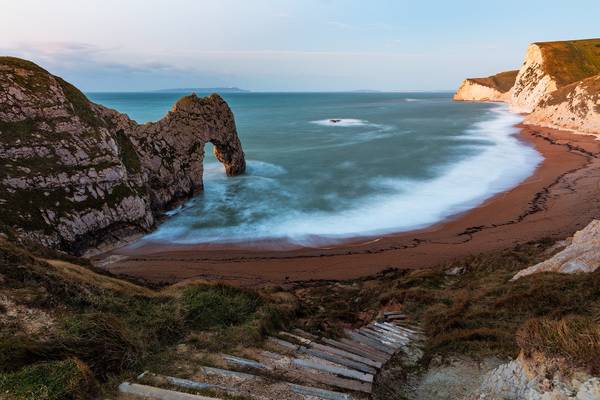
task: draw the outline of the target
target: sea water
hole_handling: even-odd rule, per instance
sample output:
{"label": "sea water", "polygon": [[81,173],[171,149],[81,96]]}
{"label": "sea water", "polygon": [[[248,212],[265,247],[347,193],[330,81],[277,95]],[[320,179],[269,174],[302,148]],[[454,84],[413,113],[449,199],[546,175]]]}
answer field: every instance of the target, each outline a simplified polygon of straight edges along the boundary
{"label": "sea water", "polygon": [[[426,227],[477,206],[496,193],[509,189],[531,175],[542,158],[537,151],[517,137],[520,118],[501,104],[453,102],[450,93],[233,93],[223,95],[235,114],[237,129],[247,158],[247,172],[241,176],[227,177],[207,145],[204,169],[204,192],[173,211],[157,230],[143,239],[168,243],[208,243],[245,242],[274,239],[302,245],[330,243],[353,237],[365,237]],[[141,123],[160,119],[184,93],[88,93],[91,100],[122,112]]]}

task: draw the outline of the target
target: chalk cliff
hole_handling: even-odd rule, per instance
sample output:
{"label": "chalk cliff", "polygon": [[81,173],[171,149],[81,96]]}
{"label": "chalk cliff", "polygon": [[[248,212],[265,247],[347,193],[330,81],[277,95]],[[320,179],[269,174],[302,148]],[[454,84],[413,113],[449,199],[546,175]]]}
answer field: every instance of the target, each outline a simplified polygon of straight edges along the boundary
{"label": "chalk cliff", "polygon": [[528,48],[523,65],[518,72],[510,89],[505,92],[489,82],[494,77],[466,79],[455,94],[455,100],[484,101],[494,100],[508,103],[514,111],[530,113],[524,122],[532,124],[589,133],[600,134],[600,39],[532,43]]}
{"label": "chalk cliff", "polygon": [[600,134],[600,74],[568,85],[547,94],[542,98],[535,109],[525,119],[525,123],[535,125],[577,131],[583,133],[596,134]]}
{"label": "chalk cliff", "polygon": [[241,174],[245,168],[244,156],[236,130],[233,114],[225,102],[216,94],[202,99],[192,95],[180,99],[166,116],[158,122],[140,125],[123,114],[91,102],[74,86],[28,61],[10,57],[0,57],[0,193],[0,228],[10,229],[21,238],[35,241],[44,245],[80,254],[111,242],[119,242],[125,237],[152,229],[157,216],[175,202],[202,190],[202,166],[205,143],[213,142],[216,156],[225,166],[228,175]]}
{"label": "chalk cliff", "polygon": [[454,100],[461,101],[508,101],[510,94],[510,90],[514,84],[519,71],[515,70],[500,73],[486,78],[468,78],[463,81],[454,96]]}

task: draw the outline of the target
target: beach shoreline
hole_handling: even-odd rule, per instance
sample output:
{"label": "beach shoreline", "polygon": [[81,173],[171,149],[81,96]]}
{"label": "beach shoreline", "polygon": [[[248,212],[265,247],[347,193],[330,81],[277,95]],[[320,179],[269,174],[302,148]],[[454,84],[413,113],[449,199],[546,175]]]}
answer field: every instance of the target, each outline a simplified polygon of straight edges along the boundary
{"label": "beach shoreline", "polygon": [[519,138],[533,146],[545,158],[532,175],[513,188],[495,195],[476,207],[424,229],[365,238],[356,238],[324,247],[282,247],[282,243],[258,243],[206,245],[182,245],[146,243],[140,246],[127,246],[93,258],[95,264],[117,274],[123,274],[155,282],[171,283],[188,279],[202,279],[225,282],[245,286],[277,285],[306,280],[344,280],[373,274],[388,268],[414,268],[429,267],[472,254],[508,248],[520,243],[547,238],[562,239],[583,227],[592,219],[600,217],[600,199],[596,199],[600,174],[600,142],[593,136],[577,134],[544,127],[518,125],[520,129]]}

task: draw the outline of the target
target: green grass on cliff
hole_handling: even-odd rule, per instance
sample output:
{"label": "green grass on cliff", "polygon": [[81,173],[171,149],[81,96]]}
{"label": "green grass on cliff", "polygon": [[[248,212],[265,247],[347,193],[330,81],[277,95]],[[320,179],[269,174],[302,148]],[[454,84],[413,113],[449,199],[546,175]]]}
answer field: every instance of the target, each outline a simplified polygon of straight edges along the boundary
{"label": "green grass on cliff", "polygon": [[[217,351],[226,351],[240,345],[256,345],[268,334],[272,334],[282,328],[293,309],[275,303],[270,294],[205,283],[190,283],[186,286],[166,287],[162,289],[141,286],[79,264],[75,258],[57,259],[60,255],[48,250],[34,253],[0,237],[0,295],[20,307],[27,307],[29,315],[49,315],[40,321],[47,325],[37,333],[27,333],[32,327],[29,318],[10,320],[2,317],[8,310],[0,308],[0,400],[6,395],[11,399],[89,399],[90,383],[99,383],[101,390],[110,392],[115,389],[114,384],[133,377],[148,368],[158,372],[168,365],[176,347],[180,344],[190,344],[200,350],[211,348]],[[53,368],[54,373],[39,373]]]}
{"label": "green grass on cliff", "polygon": [[94,383],[90,372],[86,365],[75,359],[69,359],[62,361],[46,362],[26,367],[16,372],[6,373],[0,373],[0,400],[63,400],[67,399],[78,400],[86,400],[92,398],[91,392],[93,391]]}
{"label": "green grass on cliff", "polygon": [[470,80],[478,84],[496,89],[502,93],[505,93],[509,91],[515,83],[517,75],[519,71],[517,70],[502,72],[492,76],[484,78],[470,78]]}
{"label": "green grass on cliff", "polygon": [[557,80],[560,87],[589,77],[595,75],[600,74],[600,39],[589,39],[587,40],[579,40],[535,43],[541,48],[544,60],[544,64],[547,72]]}

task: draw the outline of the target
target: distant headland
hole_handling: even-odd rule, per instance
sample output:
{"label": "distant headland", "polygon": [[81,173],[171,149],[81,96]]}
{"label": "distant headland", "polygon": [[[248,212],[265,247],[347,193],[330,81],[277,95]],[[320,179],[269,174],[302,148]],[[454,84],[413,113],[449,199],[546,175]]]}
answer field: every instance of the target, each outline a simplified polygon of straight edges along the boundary
{"label": "distant headland", "polygon": [[155,90],[155,92],[170,93],[189,93],[193,92],[198,93],[249,93],[249,90],[243,89],[236,87],[188,87],[184,88],[170,88]]}

